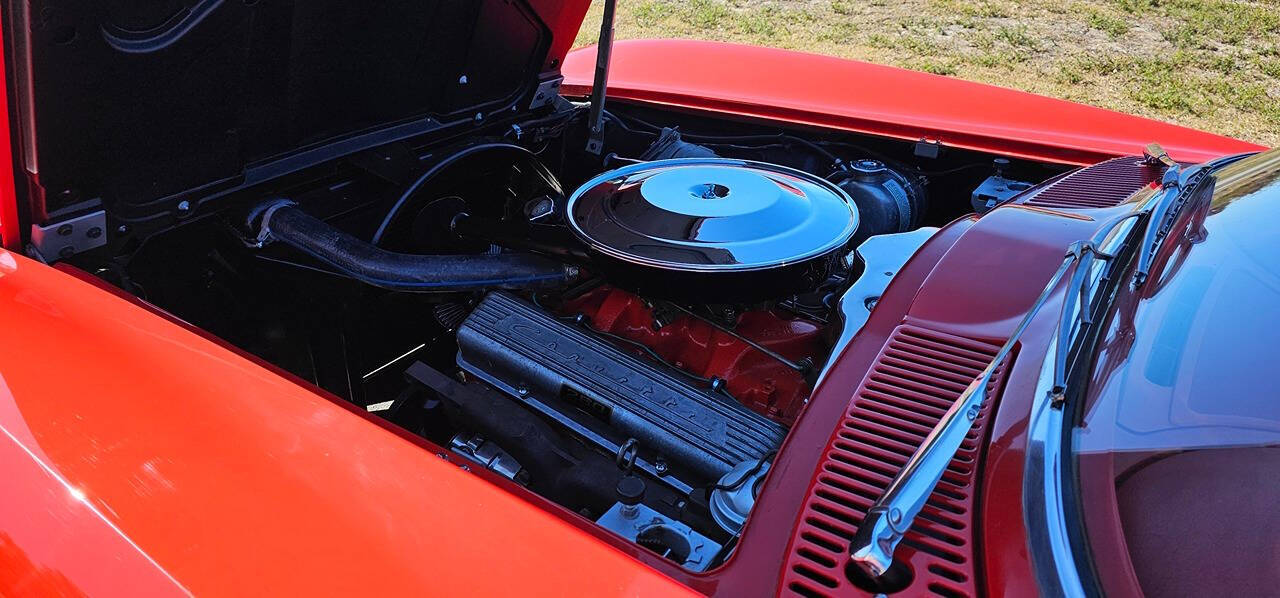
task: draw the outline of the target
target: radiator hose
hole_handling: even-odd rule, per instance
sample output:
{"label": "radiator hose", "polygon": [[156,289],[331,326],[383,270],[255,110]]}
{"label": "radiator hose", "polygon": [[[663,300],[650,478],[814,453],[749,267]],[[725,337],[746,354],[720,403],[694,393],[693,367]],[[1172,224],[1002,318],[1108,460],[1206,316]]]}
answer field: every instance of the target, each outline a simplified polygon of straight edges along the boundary
{"label": "radiator hose", "polygon": [[259,204],[249,215],[250,226],[257,229],[257,241],[264,243],[275,241],[294,247],[351,278],[379,288],[409,292],[455,292],[503,288],[507,289],[548,287],[568,283],[578,275],[577,268],[534,255],[521,253],[506,253],[475,255],[425,255],[391,252],[354,237],[306,213],[290,200],[278,199]]}

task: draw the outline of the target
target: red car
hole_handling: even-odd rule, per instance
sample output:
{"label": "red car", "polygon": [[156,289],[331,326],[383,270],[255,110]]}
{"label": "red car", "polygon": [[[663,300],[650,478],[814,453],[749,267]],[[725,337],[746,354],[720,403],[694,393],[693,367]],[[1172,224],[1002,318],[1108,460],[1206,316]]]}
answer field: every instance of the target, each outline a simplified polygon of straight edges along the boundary
{"label": "red car", "polygon": [[611,41],[607,1],[601,48],[567,52],[589,7],[585,0],[480,0],[473,2],[28,2],[4,3],[7,159],[0,165],[0,595],[799,595],[1268,595],[1280,588],[1280,402],[1269,374],[1280,338],[1280,155],[1249,143],[1089,107],[926,74],[792,52],[693,41]]}

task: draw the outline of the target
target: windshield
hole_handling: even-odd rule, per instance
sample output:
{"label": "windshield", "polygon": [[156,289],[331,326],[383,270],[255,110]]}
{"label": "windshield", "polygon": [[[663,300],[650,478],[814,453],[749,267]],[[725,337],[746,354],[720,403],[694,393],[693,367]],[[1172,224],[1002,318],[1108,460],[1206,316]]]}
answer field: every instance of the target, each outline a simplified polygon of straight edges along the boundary
{"label": "windshield", "polygon": [[1119,294],[1100,341],[1090,386],[1072,432],[1064,436],[1075,459],[1077,499],[1095,576],[1109,595],[1272,595],[1280,585],[1280,385],[1275,384],[1280,370],[1280,156],[1275,149],[1219,168],[1208,217],[1194,240],[1184,240],[1153,267],[1150,280],[1138,290]]}

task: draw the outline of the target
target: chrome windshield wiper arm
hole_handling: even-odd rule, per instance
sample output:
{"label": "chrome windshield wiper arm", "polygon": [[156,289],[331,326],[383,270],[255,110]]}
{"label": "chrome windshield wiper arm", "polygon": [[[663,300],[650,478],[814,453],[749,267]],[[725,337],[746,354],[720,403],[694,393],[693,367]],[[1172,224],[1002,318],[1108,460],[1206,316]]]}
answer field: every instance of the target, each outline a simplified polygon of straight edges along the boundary
{"label": "chrome windshield wiper arm", "polygon": [[[1078,335],[1092,325],[1095,263],[1099,260],[1114,262],[1115,254],[1103,250],[1104,245],[1117,253],[1123,250],[1124,239],[1108,237],[1126,221],[1148,217],[1138,264],[1150,266],[1150,255],[1158,245],[1161,224],[1181,206],[1182,186],[1192,189],[1204,169],[1192,169],[1185,177],[1182,168],[1157,144],[1150,144],[1146,151],[1148,162],[1166,165],[1162,181],[1166,193],[1145,208],[1123,214],[1100,226],[1091,239],[1074,242],[1068,247],[1063,260],[1031,307],[992,360],[951,406],[870,509],[858,528],[850,546],[850,562],[871,579],[883,577],[893,563],[893,553],[938,484],[980,411],[995,373],[1074,264],[1075,269],[1065,291],[1055,344],[1052,385],[1048,397],[1052,405],[1061,406],[1067,392],[1069,351]],[[1110,276],[1109,269],[1097,272],[1100,277]]]}
{"label": "chrome windshield wiper arm", "polygon": [[1060,404],[1066,392],[1067,355],[1073,341],[1091,322],[1093,266],[1096,260],[1114,261],[1114,255],[1100,248],[1113,245],[1107,239],[1121,224],[1144,215],[1145,211],[1135,211],[1114,218],[1100,227],[1091,239],[1075,242],[1068,246],[1062,262],[1046,284],[1043,290],[990,362],[951,406],[870,509],[856,531],[850,547],[850,562],[873,580],[883,576],[893,563],[893,553],[936,487],[980,412],[995,373],[1074,264],[1075,269],[1066,288],[1059,322],[1052,387],[1048,396],[1054,404]]}
{"label": "chrome windshield wiper arm", "polygon": [[[1081,328],[1092,323],[1090,286],[1087,279],[1091,273],[1093,264],[1096,259],[1110,260],[1114,256],[1099,250],[1100,240],[1096,236],[1094,240],[1074,242],[1069,248],[1067,262],[1073,261],[1077,264],[1066,291],[1056,338],[1057,349],[1054,355],[1053,385],[1050,391],[1050,400],[1055,404],[1059,404],[1065,399],[1068,355],[1071,343],[1075,337],[1077,321]],[[1099,236],[1108,232],[1125,220],[1139,215],[1134,213],[1113,221],[1100,232]]]}
{"label": "chrome windshield wiper arm", "polygon": [[1035,316],[1051,296],[1072,265],[1088,253],[1084,248],[1088,243],[1078,242],[1070,247],[1064,259],[1024,317],[991,361],[951,406],[868,512],[856,531],[850,547],[850,562],[873,580],[879,578],[890,569],[896,547],[910,528],[944,473],[976,419],[987,396],[987,390],[996,371],[1015,346]]}

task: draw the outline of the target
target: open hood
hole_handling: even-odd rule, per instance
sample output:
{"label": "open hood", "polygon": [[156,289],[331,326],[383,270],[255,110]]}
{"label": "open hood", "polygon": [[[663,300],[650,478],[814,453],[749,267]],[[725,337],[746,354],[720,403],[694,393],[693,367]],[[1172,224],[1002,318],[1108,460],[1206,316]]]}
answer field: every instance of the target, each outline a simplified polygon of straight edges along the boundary
{"label": "open hood", "polygon": [[122,222],[141,221],[169,212],[184,199],[190,205],[237,188],[387,142],[529,109],[540,82],[553,79],[590,3],[541,0],[397,0],[378,2],[339,0],[32,0],[11,3],[7,14],[23,162],[28,175],[32,224],[101,206]]}

